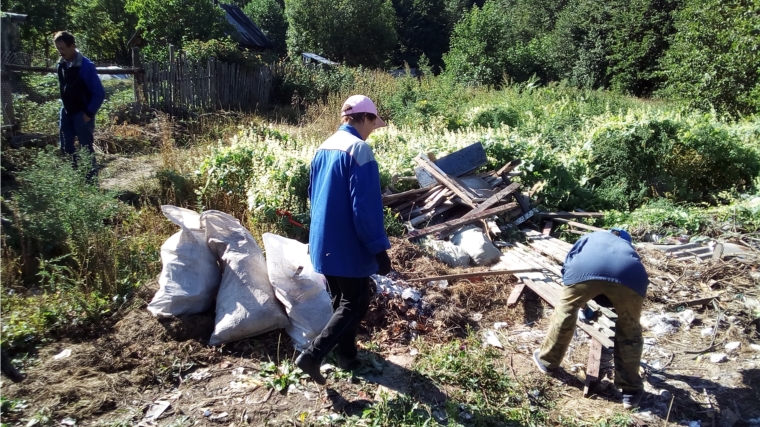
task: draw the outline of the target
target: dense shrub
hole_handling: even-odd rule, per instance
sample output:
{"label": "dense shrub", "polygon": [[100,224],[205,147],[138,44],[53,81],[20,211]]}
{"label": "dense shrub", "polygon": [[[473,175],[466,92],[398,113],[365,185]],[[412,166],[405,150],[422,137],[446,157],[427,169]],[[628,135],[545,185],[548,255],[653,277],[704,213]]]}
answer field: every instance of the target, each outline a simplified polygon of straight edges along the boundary
{"label": "dense shrub", "polygon": [[63,159],[52,150],[38,151],[24,170],[17,173],[16,178],[19,184],[19,188],[9,203],[13,208],[16,217],[13,241],[15,245],[43,255],[81,248],[90,236],[107,228],[106,221],[112,220],[122,209],[122,205],[115,199],[114,195],[100,190],[95,186],[87,182],[90,158],[88,154],[83,152],[79,161],[81,166],[77,169],[73,168],[70,161]]}
{"label": "dense shrub", "polygon": [[721,191],[733,189],[744,190],[749,189],[760,172],[760,153],[747,147],[726,126],[711,120],[710,116],[693,116],[684,118],[662,115],[639,117],[630,114],[624,118],[614,117],[595,129],[591,141],[590,176],[589,183],[604,200],[612,207],[622,210],[638,206],[647,201],[662,197],[677,201],[709,201]]}
{"label": "dense shrub", "polygon": [[285,54],[287,49],[286,40],[288,24],[284,14],[284,10],[279,0],[251,0],[242,10],[262,31],[273,44],[275,52],[280,55]]}

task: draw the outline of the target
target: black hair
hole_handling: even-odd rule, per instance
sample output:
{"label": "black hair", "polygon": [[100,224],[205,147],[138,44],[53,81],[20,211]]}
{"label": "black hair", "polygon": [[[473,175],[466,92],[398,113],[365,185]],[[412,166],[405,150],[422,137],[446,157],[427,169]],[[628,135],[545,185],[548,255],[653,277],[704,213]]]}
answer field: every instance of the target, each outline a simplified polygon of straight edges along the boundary
{"label": "black hair", "polygon": [[65,43],[66,46],[69,47],[75,44],[75,38],[73,35],[66,31],[58,31],[54,36],[54,43],[58,43],[59,41]]}

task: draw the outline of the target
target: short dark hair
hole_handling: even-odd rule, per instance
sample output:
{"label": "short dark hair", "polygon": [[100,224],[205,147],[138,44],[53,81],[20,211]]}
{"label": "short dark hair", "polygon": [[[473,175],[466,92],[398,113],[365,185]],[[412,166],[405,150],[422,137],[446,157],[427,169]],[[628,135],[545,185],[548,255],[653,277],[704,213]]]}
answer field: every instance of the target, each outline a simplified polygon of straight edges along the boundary
{"label": "short dark hair", "polygon": [[58,43],[59,41],[65,43],[68,48],[76,43],[75,38],[73,35],[66,31],[58,31],[54,36],[54,43]]}
{"label": "short dark hair", "polygon": [[359,113],[349,114],[342,116],[342,122],[347,123],[348,121],[363,122],[367,120],[372,121],[376,120],[377,116],[371,113],[361,112],[363,113]]}

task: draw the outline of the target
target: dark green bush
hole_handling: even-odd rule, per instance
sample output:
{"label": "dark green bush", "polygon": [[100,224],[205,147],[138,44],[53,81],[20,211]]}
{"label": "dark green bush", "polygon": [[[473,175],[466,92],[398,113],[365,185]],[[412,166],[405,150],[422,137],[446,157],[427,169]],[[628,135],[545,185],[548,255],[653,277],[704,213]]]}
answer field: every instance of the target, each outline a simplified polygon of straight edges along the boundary
{"label": "dark green bush", "polygon": [[734,189],[745,190],[751,187],[760,170],[760,156],[757,152],[744,147],[740,140],[724,127],[704,117],[693,122],[653,118],[605,125],[595,133],[592,140],[593,150],[590,166],[592,174],[589,184],[606,203],[606,207],[625,210],[637,207],[648,201],[664,197],[677,202],[713,201],[718,192]]}
{"label": "dark green bush", "polygon": [[60,157],[55,150],[44,150],[37,153],[26,168],[16,174],[19,188],[8,204],[14,211],[15,224],[11,241],[15,247],[24,247],[29,251],[44,255],[70,251],[85,246],[88,238],[107,228],[106,222],[113,219],[123,207],[111,193],[101,191],[98,187],[87,182],[86,176],[89,171],[90,155],[83,152],[79,160],[80,168],[74,169],[69,161]]}
{"label": "dark green bush", "polygon": [[505,108],[501,107],[492,107],[479,112],[475,116],[472,121],[472,125],[478,125],[484,127],[489,127],[496,128],[505,125],[512,127],[517,127],[520,122],[520,112],[513,108],[509,107]]}

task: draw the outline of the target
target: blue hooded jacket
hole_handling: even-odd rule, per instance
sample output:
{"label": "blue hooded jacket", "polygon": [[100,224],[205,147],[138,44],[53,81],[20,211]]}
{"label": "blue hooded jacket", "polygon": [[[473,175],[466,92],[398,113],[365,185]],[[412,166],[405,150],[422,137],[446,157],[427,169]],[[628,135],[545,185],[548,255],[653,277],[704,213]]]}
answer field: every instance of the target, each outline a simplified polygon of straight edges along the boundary
{"label": "blue hooded jacket", "polygon": [[339,130],[319,147],[311,164],[309,194],[311,202],[310,245],[310,257],[316,271],[326,275],[345,277],[367,277],[377,272],[378,268],[375,255],[391,247],[385,232],[379,169],[370,146],[362,139],[354,128],[348,125],[342,125]]}
{"label": "blue hooded jacket", "polygon": [[567,255],[562,272],[564,284],[568,286],[591,280],[602,280],[622,284],[630,288],[643,297],[645,297],[649,281],[645,268],[633,246],[627,241],[609,232],[602,231],[587,234],[576,242]]}

